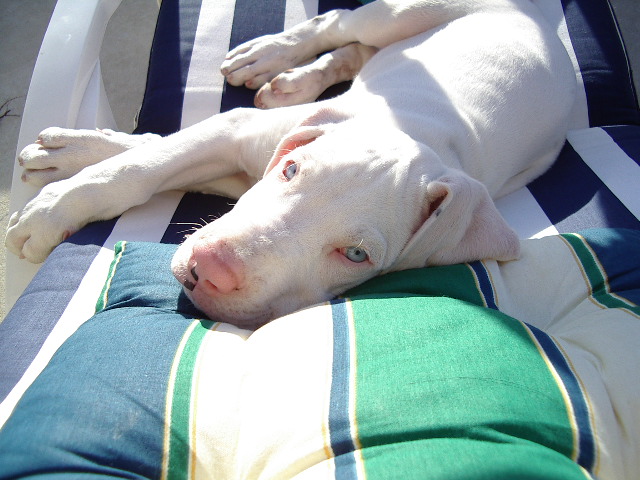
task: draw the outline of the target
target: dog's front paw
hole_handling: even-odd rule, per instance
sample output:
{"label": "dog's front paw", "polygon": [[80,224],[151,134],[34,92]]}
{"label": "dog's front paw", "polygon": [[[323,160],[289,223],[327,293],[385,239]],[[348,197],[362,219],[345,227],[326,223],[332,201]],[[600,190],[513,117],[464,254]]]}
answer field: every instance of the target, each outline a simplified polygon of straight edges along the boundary
{"label": "dog's front paw", "polygon": [[44,261],[54,248],[82,226],[72,213],[83,210],[82,206],[74,202],[66,201],[61,189],[57,188],[59,184],[46,186],[39,195],[30,202],[20,211],[12,214],[8,227],[5,242],[7,249],[16,255],[33,263],[40,263]]}
{"label": "dog's front paw", "polygon": [[84,168],[116,155],[148,140],[148,136],[137,136],[120,133],[109,130],[77,130],[52,127],[41,132],[36,142],[25,147],[19,155],[18,162],[24,169],[22,177],[23,181],[37,187],[42,187],[47,184],[71,177]]}
{"label": "dog's front paw", "polygon": [[298,41],[286,32],[276,35],[267,35],[242,44],[228,53],[221,67],[221,71],[228,83],[234,86],[244,85],[248,88],[258,89],[270,81],[279,74],[300,64],[308,59],[300,46]]}
{"label": "dog's front paw", "polygon": [[256,95],[254,100],[255,106],[262,109],[267,109],[309,103],[315,101],[328,85],[324,81],[322,71],[309,66],[288,70],[275,77],[272,81],[262,86]]}

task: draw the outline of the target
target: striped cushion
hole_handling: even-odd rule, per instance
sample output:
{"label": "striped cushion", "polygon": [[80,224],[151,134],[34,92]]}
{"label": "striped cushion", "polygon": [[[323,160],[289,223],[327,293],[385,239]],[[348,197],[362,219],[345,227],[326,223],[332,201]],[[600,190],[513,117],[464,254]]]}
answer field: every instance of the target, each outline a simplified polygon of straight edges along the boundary
{"label": "striped cushion", "polygon": [[[450,369],[451,382],[473,376],[464,367],[486,360],[486,352],[496,352],[498,361],[486,366],[492,380],[463,388],[497,387],[503,377],[531,379],[519,370],[521,362],[539,373],[535,385],[551,396],[538,399],[524,387],[516,394],[532,412],[530,418],[505,398],[508,389],[486,391],[513,412],[514,430],[505,431],[491,411],[476,424],[491,426],[510,454],[519,459],[517,445],[532,446],[531,457],[564,469],[559,478],[571,478],[576,469],[570,458],[608,478],[637,478],[638,464],[623,473],[626,451],[637,443],[637,419],[628,420],[625,443],[615,415],[639,396],[625,380],[636,373],[622,371],[637,362],[633,335],[624,335],[635,310],[611,304],[619,295],[638,305],[637,286],[630,272],[613,266],[618,258],[637,266],[637,244],[627,232],[619,243],[614,236],[557,237],[536,241],[559,256],[530,262],[519,279],[508,277],[506,268],[490,264],[450,267],[453,276],[431,269],[375,281],[349,299],[278,320],[245,341],[246,334],[226,326],[197,321],[182,305],[159,309],[147,295],[155,277],[146,280],[138,299],[148,302],[149,311],[127,317],[143,306],[110,305],[90,322],[113,256],[113,245],[120,240],[178,243],[194,224],[206,222],[230,208],[227,198],[169,192],[124,214],[120,219],[91,225],[57,248],[0,326],[0,421],[0,443],[21,439],[11,451],[0,445],[0,466],[13,457],[12,468],[79,465],[83,471],[98,469],[112,475],[135,471],[147,477],[186,475],[186,467],[236,473],[239,464],[259,471],[266,454],[270,460],[264,471],[353,472],[391,478],[382,468],[397,468],[399,478],[408,478],[401,466],[412,467],[426,458],[412,452],[430,450],[439,432],[462,432],[487,440],[486,432],[469,432],[468,426],[428,423],[438,416],[446,420],[453,401],[460,401],[459,420],[469,419],[481,397],[451,392],[446,405],[419,372]],[[584,0],[535,0],[557,26],[585,86],[576,101],[574,127],[631,124],[626,126],[578,129],[572,132],[557,164],[539,180],[498,202],[500,210],[524,239],[594,228],[613,227],[639,230],[640,130],[635,95],[618,32],[607,3]],[[266,0],[258,6],[239,0],[164,0],[162,6],[138,130],[169,133],[225,109],[250,104],[252,93],[223,85],[217,69],[228,48],[252,36],[295,24],[319,11],[358,5],[352,0]],[[245,428],[236,464],[212,463],[234,450],[237,424]],[[553,288],[568,270],[567,282],[584,288],[577,296],[557,295]],[[552,439],[534,404],[543,399],[559,441]],[[589,424],[576,397],[576,385],[588,392]],[[575,262],[555,276],[547,271],[568,253]],[[437,291],[415,289],[444,284],[455,289],[439,300]],[[389,320],[407,310],[430,321]],[[453,335],[440,335],[453,324],[444,313],[458,311]],[[265,396],[272,384],[287,388],[286,395]],[[512,282],[527,286],[512,305]],[[501,361],[516,349],[522,350],[517,362]],[[252,395],[239,392],[238,378],[244,378]],[[469,462],[488,455],[480,445]],[[137,277],[133,273],[124,293],[132,293]],[[608,448],[589,446],[590,434]],[[478,346],[478,352],[461,346],[462,340]],[[293,435],[300,429],[303,434],[313,428],[313,438]],[[461,330],[470,331],[468,340],[457,339]],[[52,442],[37,444],[42,432]],[[577,383],[561,372],[574,371]],[[559,351],[571,360],[563,367]],[[523,432],[534,425],[543,433]],[[12,476],[0,467],[0,479]],[[467,438],[463,451],[473,451]],[[616,319],[603,323],[601,314]],[[387,424],[398,431],[379,430]],[[621,245],[636,246],[621,253]],[[618,383],[603,385],[609,377]]]}
{"label": "striped cushion", "polygon": [[500,199],[496,202],[501,213],[523,238],[538,237],[551,234],[573,232],[588,228],[612,227],[640,229],[640,196],[636,194],[640,179],[640,126],[619,126],[576,130],[572,131],[558,159],[551,169],[526,187]]}
{"label": "striped cushion", "polygon": [[[302,7],[300,0],[273,0],[258,2],[247,0],[173,0],[162,4],[153,46],[145,99],[139,118],[137,133],[151,132],[167,134],[198,122],[216,113],[240,106],[247,107],[253,106],[253,95],[251,91],[226,85],[217,73],[227,51],[243,42],[260,35],[278,32],[316,14],[336,8],[356,8],[361,4],[355,0],[307,0]],[[615,17],[608,1],[594,2],[587,0],[533,0],[543,11],[562,39],[574,64],[580,88],[578,92],[573,123],[573,128],[625,124],[640,124],[640,111],[629,65]],[[229,23],[228,15],[234,9],[233,21]]]}
{"label": "striped cushion", "polygon": [[[343,298],[279,319],[254,333],[202,319],[182,294],[168,267],[175,245],[120,243],[97,313],[63,345],[24,397],[0,434],[0,459],[7,476],[51,472],[89,471],[114,476],[132,473],[148,478],[291,478],[298,474],[309,478],[414,478],[429,470],[429,478],[527,478],[531,475],[559,479],[584,478],[584,472],[610,478],[624,478],[624,469],[635,466],[634,447],[623,440],[622,429],[640,428],[639,385],[623,381],[640,359],[635,339],[640,335],[640,260],[638,231],[590,230],[578,235],[570,234],[526,241],[521,262],[483,262],[394,273],[358,287]],[[550,267],[563,275],[549,276]]]}

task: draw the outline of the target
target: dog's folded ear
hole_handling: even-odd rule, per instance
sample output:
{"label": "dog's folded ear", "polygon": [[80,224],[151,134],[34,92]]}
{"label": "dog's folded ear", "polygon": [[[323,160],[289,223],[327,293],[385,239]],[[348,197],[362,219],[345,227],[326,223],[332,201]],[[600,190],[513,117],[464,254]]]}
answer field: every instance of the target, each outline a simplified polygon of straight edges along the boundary
{"label": "dog's folded ear", "polygon": [[279,143],[276,148],[275,152],[265,170],[264,175],[268,174],[279,162],[284,156],[297,148],[310,143],[320,136],[334,128],[336,124],[348,120],[348,116],[330,107],[323,107],[307,118],[296,127],[289,132]]}
{"label": "dog's folded ear", "polygon": [[499,213],[485,186],[463,173],[450,171],[446,175],[427,183],[420,224],[388,272],[431,265],[453,264],[485,259],[492,259],[504,261],[518,259],[520,252],[520,243],[518,237]]}
{"label": "dog's folded ear", "polygon": [[283,157],[297,148],[308,144],[312,142],[317,138],[325,133],[324,127],[316,126],[300,126],[302,127],[297,127],[284,137],[277,146],[275,152],[266,168],[263,176],[266,176],[280,161]]}

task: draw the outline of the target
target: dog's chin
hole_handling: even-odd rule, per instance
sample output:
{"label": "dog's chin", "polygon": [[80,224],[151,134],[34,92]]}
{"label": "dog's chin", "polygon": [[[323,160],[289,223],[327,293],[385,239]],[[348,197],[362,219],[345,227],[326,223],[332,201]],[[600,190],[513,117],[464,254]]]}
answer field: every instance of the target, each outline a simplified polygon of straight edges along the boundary
{"label": "dog's chin", "polygon": [[200,298],[194,294],[188,286],[183,286],[183,290],[188,299],[193,303],[198,310],[205,314],[207,318],[213,321],[227,323],[235,326],[241,329],[251,330],[255,330],[265,325],[275,318],[282,315],[273,312],[271,309],[259,309],[243,308],[231,305],[225,305],[224,302],[217,302],[209,298]]}

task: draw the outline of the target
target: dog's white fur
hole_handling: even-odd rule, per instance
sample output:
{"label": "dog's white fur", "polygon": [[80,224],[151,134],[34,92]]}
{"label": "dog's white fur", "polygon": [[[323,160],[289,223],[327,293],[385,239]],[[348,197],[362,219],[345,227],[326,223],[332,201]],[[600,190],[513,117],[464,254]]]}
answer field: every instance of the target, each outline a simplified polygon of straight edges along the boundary
{"label": "dog's white fur", "polygon": [[[332,297],[382,272],[487,258],[511,260],[519,255],[519,240],[498,213],[492,200],[526,184],[550,167],[564,141],[575,92],[575,76],[570,60],[554,31],[530,0],[423,0],[414,2],[379,0],[353,11],[334,11],[311,20],[281,34],[260,38],[231,51],[221,69],[231,83],[261,88],[255,103],[270,107],[311,100],[328,84],[359,74],[346,94],[326,101],[267,110],[237,109],[211,118],[168,137],[138,137],[107,131],[48,129],[20,155],[25,181],[44,187],[39,195],[11,218],[6,244],[12,251],[36,263],[44,260],[56,244],[90,221],[114,217],[132,206],[144,203],[156,192],[174,189],[213,191],[241,198],[230,213],[191,234],[175,254],[172,269],[188,295],[208,316],[253,329],[277,316]],[[334,49],[336,53],[308,63],[317,53]]]}

